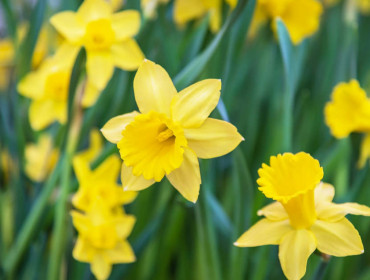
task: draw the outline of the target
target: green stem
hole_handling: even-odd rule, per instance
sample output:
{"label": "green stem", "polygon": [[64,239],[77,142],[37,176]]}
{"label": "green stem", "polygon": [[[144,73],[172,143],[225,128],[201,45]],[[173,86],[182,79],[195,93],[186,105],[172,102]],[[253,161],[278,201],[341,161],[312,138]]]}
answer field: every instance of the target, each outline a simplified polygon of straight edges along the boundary
{"label": "green stem", "polygon": [[325,274],[328,263],[328,260],[326,260],[322,259],[316,271],[315,275],[313,279],[316,280],[322,280]]}

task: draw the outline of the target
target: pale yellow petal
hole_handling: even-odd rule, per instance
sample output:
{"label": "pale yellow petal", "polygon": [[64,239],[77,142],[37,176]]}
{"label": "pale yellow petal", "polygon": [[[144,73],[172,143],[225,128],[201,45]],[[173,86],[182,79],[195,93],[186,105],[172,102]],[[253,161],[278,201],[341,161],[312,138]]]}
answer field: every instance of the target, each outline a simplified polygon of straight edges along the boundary
{"label": "pale yellow petal", "polygon": [[95,52],[91,51],[87,53],[87,59],[86,68],[89,81],[99,90],[103,90],[111,78],[113,74],[114,70],[114,61],[113,57],[111,53],[106,51],[99,51]]}
{"label": "pale yellow petal", "polygon": [[117,116],[111,119],[105,124],[101,130],[102,133],[107,140],[111,142],[116,144],[121,140],[122,136],[122,132],[129,123],[134,120],[134,119],[139,113],[135,111],[133,111],[133,112]]}
{"label": "pale yellow petal", "polygon": [[136,258],[133,250],[129,243],[126,241],[122,241],[118,242],[115,248],[110,250],[107,250],[105,254],[109,259],[109,260],[112,264],[119,263],[130,263],[136,261]]}
{"label": "pale yellow petal", "polygon": [[54,110],[54,105],[52,101],[45,100],[41,100],[39,101],[33,101],[30,106],[29,111],[29,117],[31,126],[33,130],[41,130],[45,128],[49,125],[53,123],[57,118],[56,113]]}
{"label": "pale yellow petal", "polygon": [[355,203],[347,203],[339,204],[324,202],[319,204],[318,204],[316,208],[317,215],[320,220],[322,220],[330,222],[335,222],[341,220],[342,218],[348,214],[368,216],[370,216],[370,208],[366,206]]}
{"label": "pale yellow petal", "polygon": [[239,134],[235,126],[227,122],[220,120],[209,118],[204,121],[204,123],[199,128],[189,129],[185,129],[184,132],[188,142],[189,147],[194,151],[199,158],[213,158],[225,155],[234,150],[244,138]]}
{"label": "pale yellow petal", "polygon": [[199,193],[201,181],[198,159],[194,152],[189,149],[185,149],[183,162],[180,168],[176,169],[166,176],[171,183],[181,194],[184,198],[194,203],[198,200]]}
{"label": "pale yellow petal", "polygon": [[177,93],[172,81],[167,72],[159,65],[152,62],[153,61],[145,60],[144,61],[137,71],[134,81],[134,89],[136,102],[139,109],[141,113],[147,113],[151,111],[155,111],[166,114],[170,117],[170,106],[172,99]]}
{"label": "pale yellow petal", "polygon": [[286,277],[290,280],[299,280],[305,275],[306,271],[307,261],[310,255],[315,251],[316,247],[316,243],[315,236],[308,230],[302,229],[300,230],[294,230],[286,234],[282,239],[280,243],[279,250],[279,258],[281,265],[283,271]]}
{"label": "pale yellow petal", "polygon": [[358,167],[361,168],[363,168],[366,164],[370,157],[370,133],[367,133],[362,140],[362,141],[360,149],[360,155],[358,163]]}
{"label": "pale yellow petal", "polygon": [[77,13],[77,16],[86,23],[100,19],[105,18],[110,18],[112,14],[112,6],[107,2],[103,0],[84,0]]}
{"label": "pale yellow petal", "polygon": [[33,99],[39,99],[43,96],[44,92],[45,83],[46,81],[45,76],[40,74],[37,72],[32,72],[28,74],[18,83],[17,89],[20,94],[26,97]]}
{"label": "pale yellow petal", "polygon": [[215,108],[217,106],[220,96],[221,84],[221,80],[213,79],[208,79],[196,83],[186,88],[179,93],[173,101],[171,105],[171,111],[173,120],[182,124],[183,127],[188,128],[195,128],[201,126]]}
{"label": "pale yellow petal", "polygon": [[288,215],[283,206],[280,202],[273,202],[258,211],[257,214],[260,216],[264,216],[268,218],[270,220],[276,221],[288,219]]}
{"label": "pale yellow petal", "polygon": [[335,193],[335,187],[330,184],[322,182],[320,182],[315,189],[315,201],[316,205],[322,202],[330,202],[333,200]]}
{"label": "pale yellow petal", "polygon": [[106,280],[109,276],[111,272],[112,266],[107,257],[101,254],[96,254],[91,264],[91,270],[95,277],[99,280]]}
{"label": "pale yellow petal", "polygon": [[127,10],[113,14],[112,19],[112,27],[115,33],[116,39],[116,41],[122,41],[126,39],[130,38],[136,35],[138,32],[140,28],[140,14],[138,11],[132,10]]}
{"label": "pale yellow petal", "polygon": [[203,1],[195,0],[176,0],[174,4],[174,20],[177,24],[181,26],[185,24],[185,23],[189,21],[200,17],[204,15],[207,11],[206,7],[205,6],[202,2]]}
{"label": "pale yellow petal", "polygon": [[128,39],[118,44],[116,44],[111,47],[111,51],[114,58],[114,62],[116,67],[126,70],[130,71],[138,69],[145,57],[136,41],[133,39]]}
{"label": "pale yellow petal", "polygon": [[81,103],[84,108],[89,107],[95,104],[100,95],[101,91],[97,89],[98,88],[91,83],[92,82],[86,81],[85,86],[84,92]]}
{"label": "pale yellow petal", "polygon": [[149,180],[145,179],[141,174],[141,176],[137,176],[133,175],[132,171],[132,167],[128,167],[123,163],[122,162],[121,177],[122,184],[124,191],[139,191],[147,188],[156,182],[153,179]]}
{"label": "pale yellow petal", "polygon": [[259,221],[243,234],[234,244],[235,246],[242,247],[252,247],[266,245],[278,245],[284,235],[293,230],[293,229],[290,225],[289,220],[277,221],[273,221],[265,218]]}
{"label": "pale yellow petal", "polygon": [[329,222],[318,220],[312,225],[311,230],[314,234],[317,240],[317,246],[318,250],[326,254],[339,257],[342,256],[356,255],[365,252],[362,243],[361,238],[358,232],[350,222],[345,218],[344,218],[336,222]]}
{"label": "pale yellow petal", "polygon": [[56,28],[58,32],[70,42],[77,43],[81,40],[83,36],[85,31],[85,27],[83,22],[76,16],[76,13],[69,11],[64,11],[66,12],[61,12],[51,17],[50,20],[51,24]]}

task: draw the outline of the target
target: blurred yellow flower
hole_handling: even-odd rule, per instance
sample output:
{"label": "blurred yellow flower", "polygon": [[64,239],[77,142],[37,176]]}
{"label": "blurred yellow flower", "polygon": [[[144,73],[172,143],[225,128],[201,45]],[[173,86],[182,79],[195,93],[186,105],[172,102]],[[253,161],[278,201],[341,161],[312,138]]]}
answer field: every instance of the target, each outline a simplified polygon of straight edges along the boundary
{"label": "blurred yellow flower", "polygon": [[363,167],[370,155],[370,142],[369,138],[370,130],[370,100],[367,96],[365,91],[360,86],[357,80],[352,80],[348,83],[339,83],[334,89],[332,93],[332,101],[327,103],[324,110],[326,123],[330,129],[334,137],[339,138],[344,138],[353,132],[366,133],[361,148],[361,153],[359,163],[359,167]]}
{"label": "blurred yellow flower", "polygon": [[28,177],[32,180],[38,182],[43,182],[46,178],[54,168],[56,164],[59,157],[59,151],[54,148],[52,136],[44,132],[39,138],[37,144],[27,144],[25,148],[25,171]]}
{"label": "blurred yellow flower", "polygon": [[7,39],[4,39],[0,40],[0,91],[4,91],[8,88],[11,74],[10,71],[10,67],[12,66],[14,57],[15,49],[14,51],[14,46],[11,40],[6,38]]}
{"label": "blurred yellow flower", "polygon": [[87,262],[91,264],[91,269],[96,278],[101,280],[107,279],[110,275],[113,264],[134,262],[136,258],[134,253],[128,241],[126,240],[131,232],[135,222],[135,217],[131,215],[127,215],[122,211],[117,211],[113,214],[104,207],[104,203],[100,200],[96,200],[91,208],[91,211],[85,214],[75,211],[71,212],[73,223],[79,234],[76,244],[73,251],[73,257],[77,260],[83,262]]}
{"label": "blurred yellow flower", "polygon": [[79,158],[89,163],[89,164],[95,160],[98,157],[102,150],[103,144],[102,137],[100,131],[95,128],[90,131],[89,140],[89,148],[81,152],[77,153],[74,157],[75,160],[75,158]]}
{"label": "blurred yellow flower", "polygon": [[320,17],[323,11],[322,4],[316,0],[257,0],[257,4],[251,27],[250,35],[254,35],[261,24],[265,23],[269,18],[271,21],[271,26],[276,34],[277,28],[275,19],[280,18],[284,23],[290,35],[291,39],[294,44],[298,44],[306,38],[312,35],[319,29],[320,21]]}
{"label": "blurred yellow flower", "polygon": [[365,15],[369,15],[370,13],[370,0],[357,0],[357,5],[360,12]]}
{"label": "blurred yellow flower", "polygon": [[165,4],[169,2],[169,0],[141,0],[141,9],[142,9],[145,16],[150,19],[155,17],[156,15],[156,9],[159,4]]}
{"label": "blurred yellow flower", "polygon": [[155,181],[159,182],[166,175],[173,186],[188,200],[196,203],[201,182],[198,158],[212,158],[224,155],[232,151],[243,139],[234,126],[227,122],[208,117],[217,105],[220,97],[221,81],[214,79],[203,80],[186,88],[178,93],[166,71],[160,66],[146,59],[138,70],[134,80],[135,99],[141,113],[135,112],[118,116],[108,121],[101,131],[107,140],[118,145],[121,157],[123,160],[121,178],[124,189],[136,191],[144,189],[152,185]]}
{"label": "blurred yellow flower", "polygon": [[279,245],[279,257],[282,269],[286,277],[291,280],[299,280],[305,275],[308,257],[317,249],[324,254],[335,256],[346,256],[364,253],[363,245],[359,233],[344,216],[348,214],[370,216],[370,208],[356,203],[350,203],[336,204],[332,202],[334,195],[334,186],[320,182],[323,176],[323,171],[318,161],[305,152],[295,154],[288,153],[270,157],[270,166],[264,164],[258,172],[260,177],[257,181],[260,190],[268,197],[277,201],[258,211],[258,216],[266,216],[241,236],[234,244],[240,247],[252,247],[266,245]]}
{"label": "blurred yellow flower", "polygon": [[[175,0],[174,7],[174,20],[178,26],[182,26],[188,22],[192,20],[197,19],[203,17],[208,14],[210,14],[210,28],[212,32],[218,32],[221,26],[222,16],[222,10],[223,0]],[[226,0],[231,9],[235,8],[238,0]]]}
{"label": "blurred yellow flower", "polygon": [[130,203],[136,198],[137,194],[136,192],[122,192],[122,186],[117,183],[120,171],[120,160],[118,156],[113,155],[109,157],[94,170],[90,170],[89,163],[82,157],[75,157],[73,161],[73,165],[79,184],[79,188],[77,192],[73,197],[72,202],[75,207],[86,212],[89,212],[93,210],[95,200],[99,199],[103,201],[106,208],[113,209],[118,206]]}
{"label": "blurred yellow flower", "polygon": [[140,15],[138,11],[130,10],[114,13],[110,4],[102,0],[85,0],[80,7],[77,12],[65,11],[55,15],[49,20],[52,24],[66,39],[76,50],[85,47],[87,55],[87,60],[86,67],[88,80],[99,92],[104,88],[112,76],[115,66],[124,70],[136,70],[144,58],[142,51],[136,42],[132,37],[138,33],[140,26]]}
{"label": "blurred yellow flower", "polygon": [[29,111],[29,118],[31,126],[34,130],[39,130],[43,129],[55,121],[59,121],[62,125],[66,122],[67,114],[67,107],[69,84],[74,60],[77,54],[77,50],[65,44],[58,49],[55,55],[45,60],[41,66],[35,71],[28,74],[22,79],[18,85],[18,90],[21,95],[32,99]]}

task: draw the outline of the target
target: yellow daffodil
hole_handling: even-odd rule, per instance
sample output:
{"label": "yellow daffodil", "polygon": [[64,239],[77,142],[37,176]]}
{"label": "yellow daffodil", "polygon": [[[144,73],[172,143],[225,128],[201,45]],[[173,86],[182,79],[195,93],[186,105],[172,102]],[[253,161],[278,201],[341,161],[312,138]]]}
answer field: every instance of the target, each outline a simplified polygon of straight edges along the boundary
{"label": "yellow daffodil", "polygon": [[145,16],[148,18],[154,18],[156,15],[156,9],[159,4],[165,4],[169,2],[169,0],[141,0],[141,7]]}
{"label": "yellow daffodil", "polygon": [[0,91],[4,91],[8,88],[11,74],[10,71],[10,67],[12,66],[14,57],[14,46],[11,40],[9,39],[3,39],[1,40],[0,41]]}
{"label": "yellow daffodil", "polygon": [[27,144],[25,150],[25,160],[26,164],[25,167],[25,171],[28,177],[34,181],[39,182],[44,181],[47,176],[54,168],[59,157],[59,151],[54,148],[53,141],[51,135],[45,133],[39,137],[37,144]]}
{"label": "yellow daffodil", "polygon": [[155,181],[160,182],[165,175],[176,189],[187,199],[193,202],[197,200],[201,181],[199,167],[198,158],[212,158],[224,155],[232,151],[243,139],[234,126],[227,122],[207,117],[216,106],[220,97],[221,81],[214,79],[204,80],[188,87],[178,93],[166,71],[160,66],[146,59],[138,70],[134,80],[134,89],[136,102],[141,113],[134,112],[118,116],[107,122],[101,131],[108,141],[117,144],[123,161],[121,177],[124,189],[136,191],[144,189],[152,185]]}
{"label": "yellow daffodil", "polygon": [[104,88],[112,76],[115,66],[124,70],[136,70],[142,61],[144,57],[137,43],[132,37],[138,33],[140,26],[140,15],[138,11],[130,10],[113,13],[112,6],[103,0],[85,0],[80,7],[77,12],[65,11],[54,15],[50,20],[52,24],[66,39],[74,48],[78,50],[82,47],[86,48],[87,57],[87,61],[86,65],[88,80],[99,92]]}
{"label": "yellow daffodil", "polygon": [[46,59],[42,65],[37,70],[30,73],[18,83],[18,90],[20,94],[32,99],[29,111],[29,118],[31,126],[34,130],[39,130],[43,129],[55,121],[65,124],[67,117],[67,106],[69,85],[74,59],[77,53],[75,49],[67,45],[62,45],[53,57]]}
{"label": "yellow daffodil", "polygon": [[118,156],[113,155],[109,157],[94,170],[91,170],[87,161],[83,158],[79,157],[75,157],[73,163],[74,168],[79,184],[79,188],[77,192],[73,197],[72,202],[75,207],[86,212],[92,211],[92,208],[96,199],[101,199],[107,208],[112,209],[117,206],[130,203],[136,198],[137,194],[136,192],[122,192],[122,185],[116,184],[120,173],[120,160]]}
{"label": "yellow daffodil", "polygon": [[294,154],[288,153],[270,157],[270,166],[264,164],[258,172],[260,177],[257,181],[260,190],[268,197],[277,201],[258,211],[258,215],[265,217],[254,225],[235,242],[236,247],[250,247],[266,245],[279,245],[279,257],[282,269],[286,277],[291,280],[299,280],[304,276],[308,258],[316,249],[325,254],[335,256],[345,256],[361,254],[364,250],[359,233],[344,216],[349,214],[370,216],[370,208],[356,203],[350,203],[336,204],[332,202],[334,195],[334,186],[320,182],[323,176],[323,170],[318,161],[305,152]]}
{"label": "yellow daffodil", "polygon": [[134,253],[128,241],[126,240],[131,232],[135,222],[135,217],[131,215],[127,215],[122,211],[117,211],[113,214],[104,207],[104,202],[97,200],[91,208],[91,211],[85,214],[76,211],[72,211],[73,223],[79,234],[76,244],[73,251],[73,257],[78,261],[90,263],[92,272],[98,280],[104,280],[109,277],[113,264],[134,262],[136,258]]}
{"label": "yellow daffodil", "polygon": [[[206,16],[204,15],[210,14],[210,28],[212,32],[218,32],[221,26],[222,16],[222,10],[223,0],[175,0],[174,7],[174,19],[177,25],[182,26],[192,20],[200,18]],[[235,8],[238,0],[226,0],[231,9]]]}
{"label": "yellow daffodil", "polygon": [[332,93],[332,101],[327,103],[324,110],[326,123],[329,127],[333,136],[337,138],[344,138],[353,132],[365,133],[361,148],[359,164],[359,167],[363,167],[370,155],[370,100],[367,96],[365,91],[360,86],[357,80],[352,80],[348,83],[339,83],[334,89]]}
{"label": "yellow daffodil", "polygon": [[320,22],[320,17],[323,11],[322,4],[316,0],[257,0],[257,5],[251,28],[252,35],[255,33],[257,28],[263,23],[270,19],[273,31],[276,33],[277,29],[275,18],[280,18],[284,23],[290,35],[291,39],[294,44],[299,44],[304,39],[314,34],[318,30]]}

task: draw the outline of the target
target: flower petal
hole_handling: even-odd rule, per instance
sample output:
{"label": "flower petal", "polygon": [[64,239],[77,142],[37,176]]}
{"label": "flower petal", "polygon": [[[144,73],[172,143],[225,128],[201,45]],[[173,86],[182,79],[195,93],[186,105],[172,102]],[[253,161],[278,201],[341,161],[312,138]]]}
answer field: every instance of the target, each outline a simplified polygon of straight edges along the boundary
{"label": "flower petal", "polygon": [[82,21],[77,17],[75,12],[67,11],[65,11],[57,14],[51,17],[50,20],[51,24],[56,28],[59,33],[69,41],[72,42],[78,42],[84,35],[85,29],[84,22]]}
{"label": "flower petal", "polygon": [[107,1],[101,0],[84,0],[77,12],[78,17],[82,19],[85,23],[103,18],[109,18],[112,14],[112,7]]}
{"label": "flower petal", "polygon": [[88,162],[85,161],[83,157],[76,155],[73,159],[73,168],[77,178],[81,186],[81,183],[91,176],[92,171],[90,169]]}
{"label": "flower petal", "polygon": [[217,105],[220,97],[221,84],[221,80],[213,79],[208,79],[196,83],[188,87],[181,91],[173,101],[171,105],[171,111],[173,120],[182,124],[183,127],[188,128],[193,128],[200,127]]}
{"label": "flower petal", "polygon": [[314,234],[317,240],[317,248],[322,252],[329,255],[338,256],[344,256],[361,254],[364,251],[362,243],[361,238],[358,232],[350,222],[345,218],[344,218],[339,221],[335,222],[330,222],[318,220],[312,225],[311,230]]}
{"label": "flower petal", "polygon": [[370,208],[366,206],[355,203],[347,203],[339,204],[331,203],[325,202],[327,203],[322,203],[318,204],[316,208],[317,216],[318,216],[320,220],[324,220],[330,222],[336,222],[340,220],[348,214],[368,216],[370,216]]}
{"label": "flower petal", "polygon": [[19,83],[17,87],[18,92],[22,95],[29,98],[34,99],[40,99],[42,96],[44,92],[45,81],[46,81],[45,77],[41,74],[37,72],[32,72],[28,74],[27,74]]}
{"label": "flower petal", "polygon": [[117,41],[121,41],[128,38],[135,36],[138,32],[140,28],[140,14],[138,11],[134,10],[124,10],[126,11],[119,12],[112,15],[112,27],[115,33],[116,39]]}
{"label": "flower petal", "polygon": [[133,112],[117,116],[111,119],[105,124],[101,130],[102,133],[106,139],[112,143],[116,144],[121,140],[122,136],[122,132],[129,123],[134,120],[135,116],[136,116],[140,113],[134,111]]}
{"label": "flower petal", "polygon": [[132,171],[132,167],[128,167],[123,163],[122,162],[121,177],[122,184],[124,191],[139,191],[147,188],[156,182],[152,178],[151,180],[147,180],[141,175],[142,176],[137,176],[133,175]]}
{"label": "flower petal", "polygon": [[133,228],[136,221],[136,220],[135,216],[131,215],[124,215],[124,216],[117,219],[116,224],[117,235],[122,239],[126,239],[132,231]]}
{"label": "flower petal", "polygon": [[145,57],[136,41],[133,39],[128,39],[119,44],[116,44],[111,47],[112,54],[114,59],[115,66],[124,70],[137,70],[140,65],[143,61]]}
{"label": "flower petal", "polygon": [[225,121],[209,118],[204,121],[204,123],[199,128],[189,129],[184,129],[185,137],[187,138],[189,147],[194,151],[199,158],[213,158],[225,155],[235,149],[244,138],[238,133],[236,127],[229,123]]}
{"label": "flower petal", "polygon": [[111,78],[113,74],[114,70],[114,61],[113,57],[111,53],[106,51],[99,51],[95,52],[91,51],[87,53],[87,60],[86,67],[87,71],[88,79],[98,90],[103,90]]}
{"label": "flower petal", "polygon": [[[54,102],[46,100],[38,100],[33,102],[32,102],[29,109],[29,117],[31,126],[33,130],[41,130],[45,128],[59,118],[62,112],[61,112],[60,108],[55,106]],[[66,110],[64,113],[66,119],[66,112],[67,114]]]}
{"label": "flower petal", "polygon": [[95,253],[95,252],[94,248],[91,247],[86,239],[79,236],[74,247],[73,252],[73,257],[77,260],[81,262],[90,262],[93,260]]}
{"label": "flower petal", "polygon": [[136,259],[134,252],[132,248],[129,243],[130,242],[125,241],[122,241],[118,242],[115,248],[110,250],[106,250],[106,255],[109,259],[109,260],[112,264],[119,263],[130,263],[135,261]]}
{"label": "flower petal", "polygon": [[104,178],[107,182],[116,181],[118,176],[119,176],[120,170],[121,161],[117,155],[113,154],[103,161],[93,172],[93,176],[97,178]]}
{"label": "flower petal", "polygon": [[297,280],[301,279],[305,275],[306,269],[307,261],[310,255],[315,251],[316,247],[316,242],[315,237],[310,231],[303,229],[299,230],[294,230],[286,234],[282,239],[279,248],[279,258],[283,272],[288,279]]}
{"label": "flower petal", "polygon": [[294,229],[290,225],[289,220],[278,221],[274,221],[264,218],[259,221],[243,234],[234,244],[235,246],[242,247],[252,247],[266,245],[278,245],[283,236]]}
{"label": "flower petal", "polygon": [[189,149],[185,149],[183,162],[180,168],[176,169],[166,176],[171,183],[181,194],[184,198],[194,203],[198,200],[199,193],[201,181],[198,158],[193,151]]}
{"label": "flower petal", "polygon": [[203,3],[203,1],[195,0],[177,0],[174,4],[174,21],[179,25],[184,25],[186,22],[194,19],[200,17],[207,12],[206,6]]}
{"label": "flower petal", "polygon": [[322,202],[330,202],[333,200],[335,193],[335,187],[330,184],[322,182],[320,182],[315,189],[315,201],[316,205],[317,205]]}
{"label": "flower petal", "polygon": [[288,215],[283,206],[280,202],[273,202],[263,208],[259,210],[258,209],[257,215],[266,217],[270,220],[276,221],[288,219],[289,218]]}
{"label": "flower petal", "polygon": [[141,113],[147,113],[152,110],[160,113],[164,113],[170,116],[170,106],[172,98],[177,94],[176,88],[175,88],[171,79],[168,74],[161,66],[154,63],[148,60],[144,60],[144,61],[137,71],[134,81],[134,89],[136,102]]}
{"label": "flower petal", "polygon": [[108,279],[109,276],[111,272],[112,266],[112,264],[108,261],[108,257],[105,256],[100,253],[101,254],[96,254],[92,262],[91,263],[91,270],[95,277],[99,280]]}

